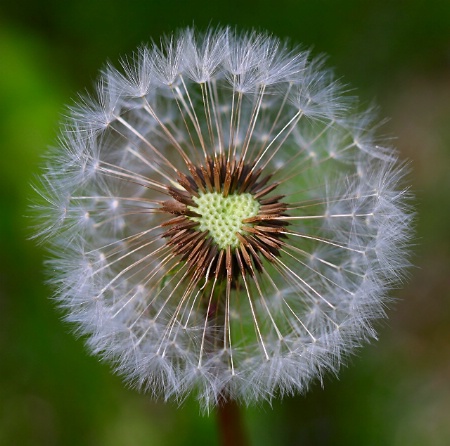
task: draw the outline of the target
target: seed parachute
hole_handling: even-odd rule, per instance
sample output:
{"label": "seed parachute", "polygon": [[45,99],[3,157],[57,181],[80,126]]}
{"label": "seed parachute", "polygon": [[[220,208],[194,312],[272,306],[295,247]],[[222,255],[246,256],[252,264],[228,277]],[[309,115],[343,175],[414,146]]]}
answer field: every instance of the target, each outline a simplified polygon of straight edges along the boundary
{"label": "seed parachute", "polygon": [[94,96],[81,97],[62,126],[58,147],[51,151],[38,188],[43,199],[36,206],[41,221],[36,232],[49,246],[54,259],[49,262],[57,301],[93,353],[110,362],[129,383],[160,398],[181,400],[194,393],[205,410],[226,399],[248,403],[304,391],[327,371],[336,372],[352,350],[375,336],[372,322],[383,316],[388,292],[403,276],[411,224],[407,192],[401,185],[404,170],[394,150],[376,139],[372,111],[362,112],[319,59],[268,34],[220,28],[201,33],[189,28],[163,39],[160,45],[143,46],[131,57],[122,61],[120,70],[108,65],[102,72]]}

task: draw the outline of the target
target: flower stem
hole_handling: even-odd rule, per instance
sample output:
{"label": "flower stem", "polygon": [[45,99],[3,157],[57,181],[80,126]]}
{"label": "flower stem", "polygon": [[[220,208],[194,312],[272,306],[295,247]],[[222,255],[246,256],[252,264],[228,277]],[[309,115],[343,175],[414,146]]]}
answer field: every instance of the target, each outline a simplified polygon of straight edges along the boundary
{"label": "flower stem", "polygon": [[242,421],[240,409],[237,403],[231,399],[226,401],[223,401],[218,405],[217,418],[219,428],[220,442],[221,446],[249,446],[248,440]]}

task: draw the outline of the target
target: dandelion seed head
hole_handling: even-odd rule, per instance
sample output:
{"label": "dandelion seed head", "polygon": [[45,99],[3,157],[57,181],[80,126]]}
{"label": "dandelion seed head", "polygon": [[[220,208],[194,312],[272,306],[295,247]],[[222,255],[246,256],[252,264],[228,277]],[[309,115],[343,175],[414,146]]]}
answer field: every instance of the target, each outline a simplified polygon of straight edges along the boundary
{"label": "dandelion seed head", "polygon": [[220,28],[200,33],[191,28],[163,38],[160,43],[141,47],[132,57],[122,59],[120,71],[109,64],[102,72],[95,94],[80,99],[63,125],[58,146],[50,151],[40,182],[41,203],[35,205],[40,219],[36,235],[47,242],[54,257],[50,264],[56,299],[93,353],[110,362],[129,383],[161,399],[182,401],[194,393],[206,410],[226,398],[248,403],[305,391],[314,379],[321,380],[326,372],[336,373],[349,354],[363,343],[376,337],[373,322],[384,316],[388,293],[404,276],[411,223],[408,192],[401,186],[406,167],[397,161],[396,151],[375,138],[377,124],[372,110],[360,113],[355,98],[350,99],[320,58],[267,34]]}

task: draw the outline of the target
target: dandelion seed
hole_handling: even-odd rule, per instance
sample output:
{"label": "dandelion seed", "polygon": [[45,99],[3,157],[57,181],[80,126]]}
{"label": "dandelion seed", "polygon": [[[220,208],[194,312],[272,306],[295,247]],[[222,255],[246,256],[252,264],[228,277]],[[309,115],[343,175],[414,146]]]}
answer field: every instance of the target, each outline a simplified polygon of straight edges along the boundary
{"label": "dandelion seed", "polygon": [[353,349],[376,335],[371,322],[383,316],[386,293],[403,275],[411,217],[405,204],[407,193],[399,186],[404,171],[394,150],[375,143],[370,113],[356,114],[356,106],[320,60],[269,35],[252,32],[241,35],[228,28],[209,31],[201,35],[189,29],[163,40],[161,46],[142,47],[132,59],[124,60],[122,72],[108,65],[100,79],[96,98],[81,99],[62,129],[60,147],[52,152],[42,180],[42,224],[37,234],[49,242],[56,257],[51,262],[57,299],[94,353],[113,363],[117,372],[137,387],[165,399],[181,400],[194,392],[206,410],[225,398],[249,403],[306,390],[312,380],[337,369]]}

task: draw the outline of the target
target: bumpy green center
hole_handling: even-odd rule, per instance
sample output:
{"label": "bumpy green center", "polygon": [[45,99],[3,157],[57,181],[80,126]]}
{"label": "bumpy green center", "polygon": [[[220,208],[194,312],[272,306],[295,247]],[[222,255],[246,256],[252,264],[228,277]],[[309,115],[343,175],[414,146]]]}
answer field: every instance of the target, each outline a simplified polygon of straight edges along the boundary
{"label": "bumpy green center", "polygon": [[235,233],[242,233],[243,220],[257,215],[260,207],[259,202],[253,198],[251,194],[247,193],[230,195],[226,197],[219,193],[214,192],[212,193],[203,193],[193,199],[198,206],[190,209],[201,215],[200,217],[190,217],[191,219],[200,223],[200,230],[204,231],[208,230],[210,235],[218,246],[222,249],[226,249],[229,245],[233,248],[239,245],[239,241]]}

